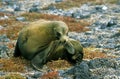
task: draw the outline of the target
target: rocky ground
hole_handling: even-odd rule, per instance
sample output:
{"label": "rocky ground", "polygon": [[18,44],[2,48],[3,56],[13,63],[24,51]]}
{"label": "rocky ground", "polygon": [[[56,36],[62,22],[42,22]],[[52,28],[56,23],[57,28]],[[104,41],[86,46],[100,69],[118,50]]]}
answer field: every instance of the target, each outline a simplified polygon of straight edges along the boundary
{"label": "rocky ground", "polygon": [[[5,7],[0,8],[0,12],[5,13],[13,13],[16,18],[17,21],[24,22],[24,24],[28,23],[29,22],[25,20],[26,18],[19,15],[23,12],[37,12],[41,13],[57,15],[66,17],[67,16],[74,18],[78,21],[81,19],[83,19],[85,21],[90,23],[90,25],[84,28],[90,29],[88,31],[82,32],[69,32],[69,37],[80,41],[84,48],[89,49],[87,50],[91,52],[89,53],[93,55],[93,57],[89,58],[90,59],[84,58],[85,59],[81,62],[82,63],[75,66],[72,66],[65,69],[51,70],[47,69],[47,67],[44,67],[43,71],[37,71],[28,66],[24,68],[26,69],[24,73],[22,72],[7,72],[2,70],[3,64],[1,64],[2,61],[0,61],[0,77],[4,79],[3,77],[7,75],[5,74],[19,74],[20,79],[46,79],[50,78],[59,79],[120,79],[120,8],[119,10],[120,5],[119,3],[111,4],[103,4],[99,5],[97,4],[93,4],[87,3],[80,6],[82,7],[75,7],[65,10],[61,9],[57,9],[53,6],[49,7],[45,10],[41,10],[41,7],[37,7],[41,4],[40,3],[36,1],[32,3],[32,2],[26,7],[24,7],[27,2],[22,2],[22,0],[21,1],[22,7],[20,10],[20,6],[14,5],[14,7],[12,7],[4,2],[4,5]],[[1,34],[0,37],[0,58],[7,58],[7,59],[11,57],[13,53],[14,49],[15,48],[9,48],[12,46],[11,45],[10,43],[14,46],[16,42],[16,38],[15,40],[11,40],[6,34]],[[10,19],[8,15],[3,15],[5,16],[0,16],[0,20],[6,19]],[[7,28],[6,25],[2,25],[4,24],[0,25],[0,30],[3,30],[3,28]],[[95,52],[98,51],[102,53],[98,54],[100,53],[97,53],[99,56],[94,55],[93,53]],[[51,0],[51,3],[55,3],[56,2]],[[102,55],[105,54],[105,56]]]}

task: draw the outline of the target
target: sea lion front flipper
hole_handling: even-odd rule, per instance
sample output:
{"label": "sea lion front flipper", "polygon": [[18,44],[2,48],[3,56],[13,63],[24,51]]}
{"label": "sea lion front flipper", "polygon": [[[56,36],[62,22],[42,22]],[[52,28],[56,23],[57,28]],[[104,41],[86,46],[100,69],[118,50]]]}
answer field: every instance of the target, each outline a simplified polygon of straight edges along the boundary
{"label": "sea lion front flipper", "polygon": [[47,48],[44,50],[39,52],[31,61],[32,66],[36,69],[40,71],[41,71],[41,70],[43,66],[48,60],[49,55],[54,52],[54,51],[60,43],[60,41],[56,40],[58,41],[52,41],[48,47],[49,48]]}
{"label": "sea lion front flipper", "polygon": [[65,44],[65,47],[68,52],[68,53],[73,54],[75,54],[75,50],[71,42],[67,41]]}
{"label": "sea lion front flipper", "polygon": [[36,55],[31,61],[32,66],[36,69],[40,71],[41,71],[42,68],[46,61],[44,57],[44,53],[40,53]]}

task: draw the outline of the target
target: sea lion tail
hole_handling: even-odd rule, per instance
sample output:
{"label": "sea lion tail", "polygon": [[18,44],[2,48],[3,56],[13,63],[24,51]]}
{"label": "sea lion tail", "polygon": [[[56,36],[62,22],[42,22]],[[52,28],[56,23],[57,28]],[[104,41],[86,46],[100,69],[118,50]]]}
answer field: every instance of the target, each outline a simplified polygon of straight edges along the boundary
{"label": "sea lion tail", "polygon": [[18,42],[18,40],[15,47],[14,56],[14,57],[18,57],[21,56],[21,53],[19,49]]}

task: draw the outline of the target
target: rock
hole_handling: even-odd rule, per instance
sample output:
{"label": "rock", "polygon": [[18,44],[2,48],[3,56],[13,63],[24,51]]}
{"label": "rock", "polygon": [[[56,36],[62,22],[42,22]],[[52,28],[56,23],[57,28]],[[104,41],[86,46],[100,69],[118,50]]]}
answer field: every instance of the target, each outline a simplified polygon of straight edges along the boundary
{"label": "rock", "polygon": [[107,6],[103,5],[98,5],[95,7],[96,11],[102,12],[107,10],[109,8]]}
{"label": "rock", "polygon": [[56,4],[58,2],[62,2],[64,0],[55,0]]}
{"label": "rock", "polygon": [[75,18],[79,19],[81,14],[80,10],[77,10],[72,13],[72,17]]}
{"label": "rock", "polygon": [[83,4],[80,8],[81,10],[85,10],[86,11],[90,10],[89,4]]}
{"label": "rock", "polygon": [[26,20],[25,17],[17,17],[16,20],[19,21],[25,21]]}
{"label": "rock", "polygon": [[0,12],[3,12],[6,11],[2,8],[0,8]]}
{"label": "rock", "polygon": [[37,7],[33,7],[29,9],[29,12],[38,12],[38,8]]}
{"label": "rock", "polygon": [[65,11],[63,15],[66,16],[70,17],[74,17],[73,14],[73,12],[71,11],[67,11],[66,13]]}
{"label": "rock", "polygon": [[0,71],[0,76],[2,76],[6,74],[4,71]]}
{"label": "rock", "polygon": [[107,10],[109,8],[107,6],[103,5],[102,8],[102,10]]}
{"label": "rock", "polygon": [[0,38],[0,58],[8,58],[9,57],[8,54],[9,49],[7,45],[4,44],[10,41],[10,39],[8,39],[6,35],[1,35]]}
{"label": "rock", "polygon": [[87,31],[86,30],[85,35],[93,35],[93,31]]}
{"label": "rock", "polygon": [[4,27],[0,25],[0,29],[1,31]]}
{"label": "rock", "polygon": [[11,40],[9,39],[8,39],[6,34],[4,34],[0,36],[0,42],[9,42]]}
{"label": "rock", "polygon": [[4,20],[9,19],[9,17],[5,15],[2,17],[0,17],[0,20]]}
{"label": "rock", "polygon": [[14,7],[14,11],[21,11],[21,9],[20,5],[15,5],[15,3],[13,7]]}
{"label": "rock", "polygon": [[115,20],[110,20],[107,25],[107,27],[110,27],[114,25],[117,25],[117,21]]}
{"label": "rock", "polygon": [[89,13],[91,12],[83,12],[80,16],[81,19],[88,18],[89,18],[91,14]]}
{"label": "rock", "polygon": [[62,75],[66,72],[63,70],[58,70],[59,76],[64,76]]}
{"label": "rock", "polygon": [[9,5],[11,4],[11,0],[3,0],[4,4]]}
{"label": "rock", "polygon": [[114,75],[107,75],[103,78],[106,79],[120,79],[120,76]]}
{"label": "rock", "polygon": [[[111,58],[113,59],[109,58],[103,58],[99,59],[95,59],[88,62],[88,65],[93,76],[97,76],[98,78],[99,79],[111,79],[115,77],[115,79],[118,79],[120,75],[119,76],[120,72],[120,67],[119,69],[120,65],[120,58]],[[110,75],[112,76],[107,76]]]}
{"label": "rock", "polygon": [[113,12],[118,13],[120,13],[120,9],[118,8],[113,8],[113,10],[112,8]]}
{"label": "rock", "polygon": [[39,72],[37,71],[33,73],[35,74],[31,77],[34,78],[40,78],[38,77],[42,76],[42,72]]}
{"label": "rock", "polygon": [[52,5],[47,8],[49,10],[56,10],[56,7]]}
{"label": "rock", "polygon": [[77,11],[73,13],[72,12],[72,17],[75,18],[80,19],[78,18],[84,19],[85,18],[89,18],[91,14],[90,13],[90,12],[81,11]]}
{"label": "rock", "polygon": [[117,69],[115,68],[119,68],[120,64],[120,58],[113,58],[115,59],[107,58],[98,59],[100,58],[92,60],[88,63],[88,64],[91,70],[92,69],[99,68],[102,67],[113,68]]}
{"label": "rock", "polygon": [[116,33],[111,37],[120,37],[120,31]]}
{"label": "rock", "polygon": [[8,49],[9,48],[5,45],[3,45],[1,46],[0,44],[0,58],[8,58],[10,56],[7,55]]}
{"label": "rock", "polygon": [[70,69],[65,72],[64,75],[66,78],[66,75],[73,75],[73,78],[71,79],[90,79],[91,75],[90,74],[89,67],[86,62],[81,62],[81,64],[77,65]]}
{"label": "rock", "polygon": [[32,6],[32,7],[36,7],[40,6],[40,2],[38,1],[39,2],[34,2]]}

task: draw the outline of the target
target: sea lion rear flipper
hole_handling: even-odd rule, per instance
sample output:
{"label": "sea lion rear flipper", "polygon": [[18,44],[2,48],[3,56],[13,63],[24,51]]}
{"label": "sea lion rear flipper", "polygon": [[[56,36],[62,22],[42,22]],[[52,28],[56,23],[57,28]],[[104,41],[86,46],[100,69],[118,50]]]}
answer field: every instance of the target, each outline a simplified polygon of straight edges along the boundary
{"label": "sea lion rear flipper", "polygon": [[14,57],[18,57],[22,55],[21,54],[18,44],[18,40],[15,47],[14,56]]}

